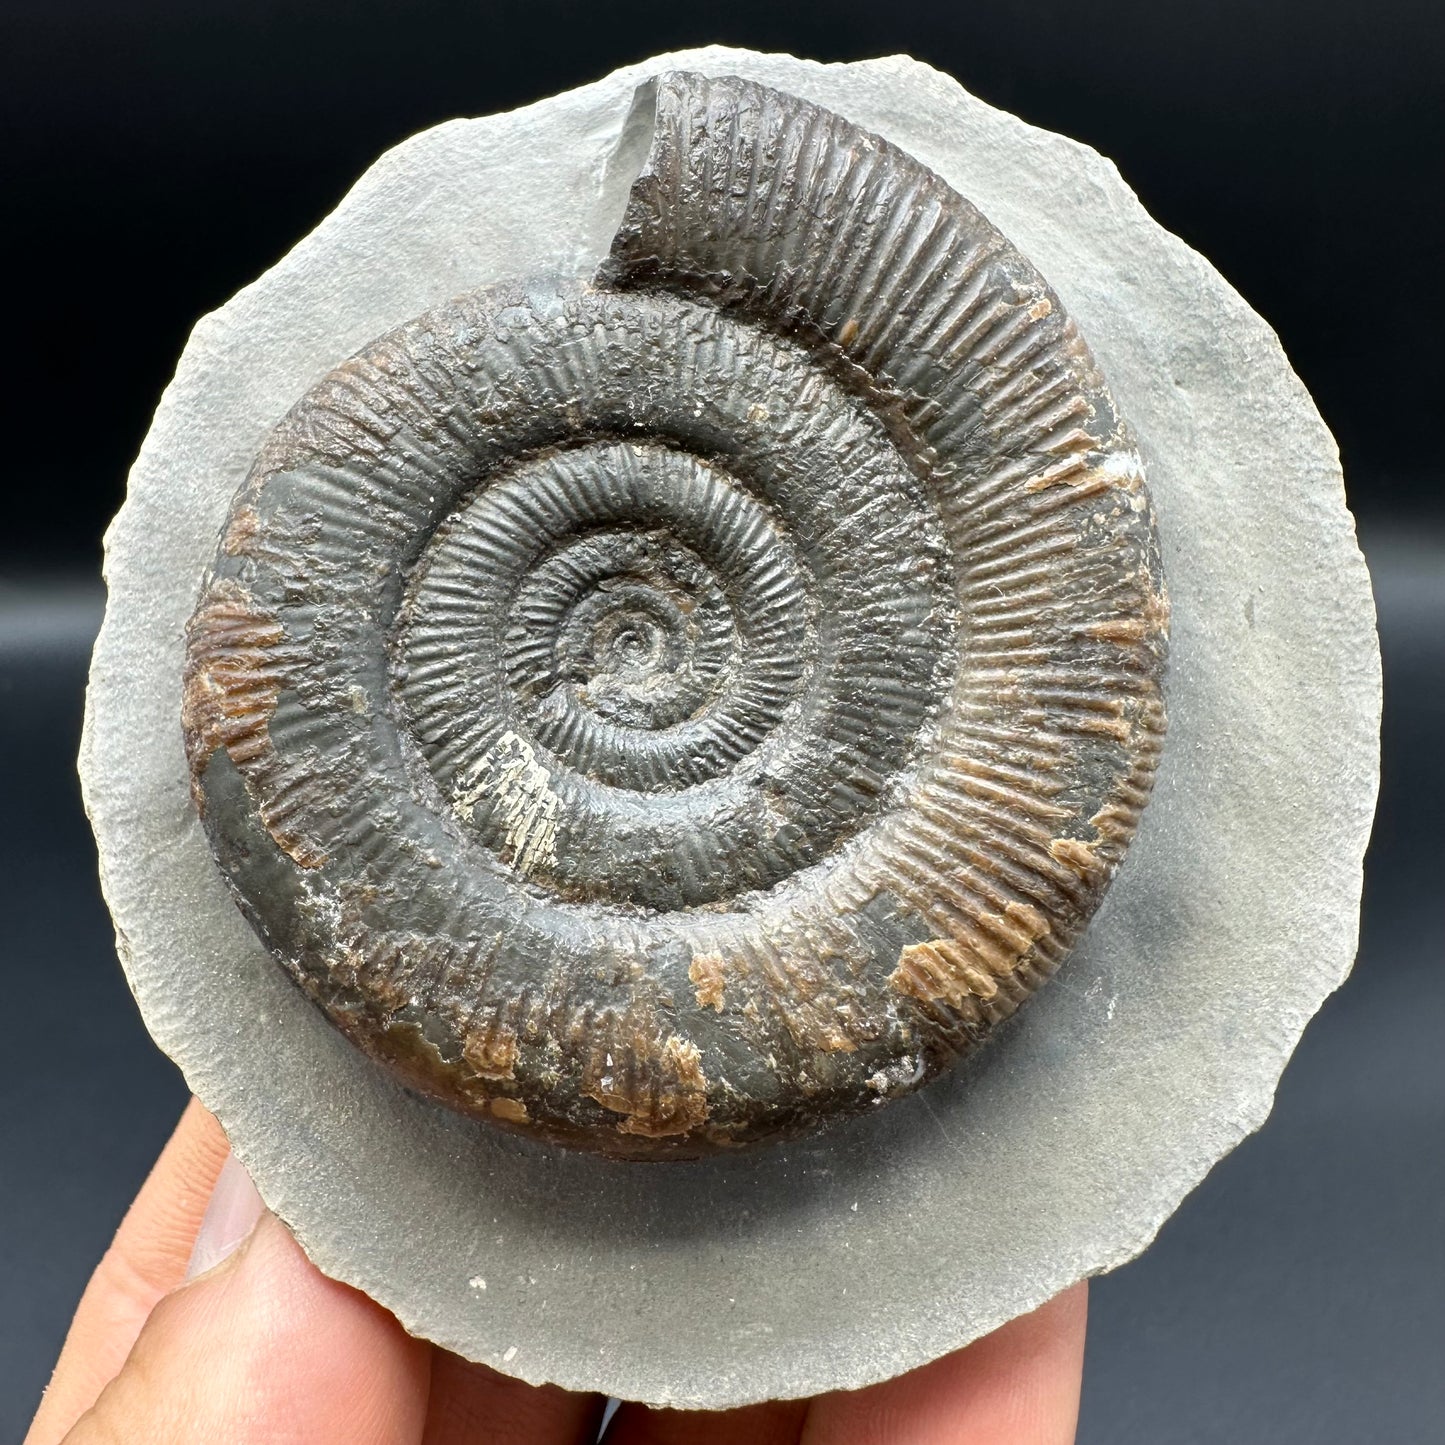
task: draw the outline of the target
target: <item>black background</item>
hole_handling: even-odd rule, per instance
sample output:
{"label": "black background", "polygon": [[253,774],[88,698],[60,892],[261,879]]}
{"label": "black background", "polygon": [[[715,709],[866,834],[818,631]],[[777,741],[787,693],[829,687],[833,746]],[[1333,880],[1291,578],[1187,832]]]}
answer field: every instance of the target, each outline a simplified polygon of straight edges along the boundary
{"label": "black background", "polygon": [[5,1044],[0,1056],[0,1439],[20,1438],[84,1280],[184,1100],[179,1078],[147,1042],[116,966],[73,776],[86,651],[99,616],[99,538],[192,322],[263,270],[327,213],[379,151],[430,123],[519,105],[665,49],[720,41],[832,60],[906,51],[951,73],[983,98],[1108,153],[1157,219],[1205,253],[1273,325],[1341,444],[1349,493],[1376,581],[1386,666],[1385,785],[1370,864],[1361,963],[1306,1035],[1268,1126],[1215,1171],[1140,1261],[1096,1284],[1081,1439],[1091,1442],[1439,1442],[1445,1435],[1440,1359],[1445,1343],[1445,1069],[1445,920],[1439,862],[1445,703],[1445,496],[1441,477],[1445,56],[1439,0],[1026,3],[562,3],[291,3],[223,0],[4,0],[0,13],[6,339],[5,508],[0,523],[0,903],[5,909]]}

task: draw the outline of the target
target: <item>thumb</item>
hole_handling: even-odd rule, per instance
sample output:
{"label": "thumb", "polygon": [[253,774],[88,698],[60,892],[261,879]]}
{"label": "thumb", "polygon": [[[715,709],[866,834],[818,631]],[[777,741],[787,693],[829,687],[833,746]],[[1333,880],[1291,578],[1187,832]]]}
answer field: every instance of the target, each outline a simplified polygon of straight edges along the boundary
{"label": "thumb", "polygon": [[192,1445],[224,1439],[230,1445],[332,1445],[408,1445],[420,1439],[429,1388],[429,1351],[365,1296],[324,1276],[311,1265],[280,1221],[265,1210],[249,1178],[233,1155],[223,1167],[193,1251],[187,1282],[161,1300],[144,1325],[123,1367],[65,1439],[68,1445]]}

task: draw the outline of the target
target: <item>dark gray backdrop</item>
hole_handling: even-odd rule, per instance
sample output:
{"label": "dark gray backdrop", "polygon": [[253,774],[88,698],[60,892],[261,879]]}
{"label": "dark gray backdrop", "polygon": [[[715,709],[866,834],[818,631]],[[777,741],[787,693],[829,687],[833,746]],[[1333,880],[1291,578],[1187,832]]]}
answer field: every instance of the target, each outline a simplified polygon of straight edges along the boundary
{"label": "dark gray backdrop", "polygon": [[1145,3],[731,3],[383,3],[262,0],[7,0],[0,18],[0,171],[8,215],[6,509],[0,528],[0,902],[10,923],[1,955],[9,1026],[0,1058],[0,1442],[21,1437],[83,1283],[184,1101],[180,1079],[148,1043],[117,968],[73,775],[87,649],[99,616],[98,539],[190,323],[264,268],[328,211],[377,152],[428,123],[524,103],[660,50],[716,40],[839,60],[904,50],[953,73],[979,95],[1111,154],[1154,215],[1208,255],[1274,325],[1338,437],[1377,588],[1386,668],[1385,784],[1368,874],[1361,963],[1306,1035],[1267,1127],[1214,1171],[1143,1258],[1095,1286],[1081,1439],[1091,1444],[1398,1445],[1445,1440],[1445,1149],[1445,911],[1438,836],[1445,799],[1445,493],[1439,469],[1442,186],[1442,22],[1435,0],[1225,0],[1207,7]]}

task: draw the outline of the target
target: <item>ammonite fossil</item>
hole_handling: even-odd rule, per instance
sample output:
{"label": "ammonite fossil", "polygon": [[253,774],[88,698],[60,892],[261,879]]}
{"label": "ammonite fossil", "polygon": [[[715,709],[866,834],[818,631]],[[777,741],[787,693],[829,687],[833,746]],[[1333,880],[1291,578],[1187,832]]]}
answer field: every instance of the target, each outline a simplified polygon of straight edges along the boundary
{"label": "ammonite fossil", "polygon": [[607,262],[590,285],[525,279],[453,299],[378,340],[311,389],[267,440],[236,502],[189,626],[184,725],[197,807],[236,900],[275,956],[339,1029],[410,1084],[458,1110],[556,1142],[629,1158],[685,1157],[794,1133],[911,1092],[982,1040],[1058,967],[1100,901],[1145,806],[1161,744],[1166,610],[1153,522],[1137,450],[1083,341],[1042,277],[972,205],[907,154],[828,111],[743,80],[670,73],[640,91],[629,127],[640,167]]}

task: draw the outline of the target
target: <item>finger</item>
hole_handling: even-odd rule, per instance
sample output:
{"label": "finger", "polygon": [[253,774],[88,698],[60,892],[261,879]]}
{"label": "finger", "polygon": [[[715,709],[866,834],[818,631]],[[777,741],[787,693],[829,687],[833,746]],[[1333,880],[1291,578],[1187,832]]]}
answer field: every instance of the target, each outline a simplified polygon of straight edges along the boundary
{"label": "finger", "polygon": [[1030,1314],[1019,1318],[961,1351],[891,1381],[865,1390],[823,1396],[812,1403],[802,1437],[805,1445],[935,1445],[1071,1445],[1076,1431],[1087,1307],[1086,1285],[1082,1282]]}
{"label": "finger", "polygon": [[56,1445],[121,1368],[154,1304],[182,1280],[193,1242],[219,1170],[228,1153],[227,1139],[213,1118],[192,1099],[83,1294],[56,1367],[25,1445]]}
{"label": "finger", "polygon": [[225,1441],[229,1445],[417,1445],[426,1415],[431,1349],[406,1335],[394,1319],[363,1295],[322,1275],[306,1258],[276,1217],[263,1212],[248,1239],[223,1263],[163,1298],[151,1313],[123,1367],[65,1439],[65,1445],[193,1445],[199,1441]]}
{"label": "finger", "polygon": [[624,1402],[614,1417],[606,1437],[606,1445],[796,1445],[808,1410],[807,1401],[775,1402],[724,1412],[654,1409]]}
{"label": "finger", "polygon": [[423,1439],[424,1445],[472,1445],[485,1440],[490,1445],[568,1445],[595,1442],[605,1402],[603,1396],[572,1393],[553,1386],[534,1387],[439,1349],[433,1353],[431,1397]]}

